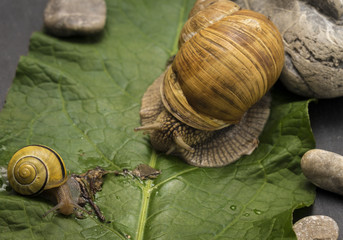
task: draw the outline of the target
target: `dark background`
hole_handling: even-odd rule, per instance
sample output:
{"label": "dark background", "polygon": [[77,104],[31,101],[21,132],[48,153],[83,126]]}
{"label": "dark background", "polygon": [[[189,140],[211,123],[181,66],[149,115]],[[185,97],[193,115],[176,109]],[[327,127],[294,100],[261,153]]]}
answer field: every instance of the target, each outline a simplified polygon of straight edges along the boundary
{"label": "dark background", "polygon": [[[12,83],[20,56],[26,55],[28,51],[29,39],[32,32],[41,30],[43,25],[43,13],[47,0],[32,0],[28,1],[10,0],[1,0],[0,3],[0,95],[0,111],[4,103],[7,92]],[[342,122],[343,118],[343,98],[338,98],[334,99],[322,99],[310,104],[310,115],[311,123],[318,148],[335,152],[343,155],[343,126]],[[343,230],[343,197],[317,188],[317,195],[314,206],[296,211],[295,216],[295,220],[308,215],[326,215],[332,217],[338,224],[342,232]],[[343,239],[343,232],[340,237],[339,239]]]}

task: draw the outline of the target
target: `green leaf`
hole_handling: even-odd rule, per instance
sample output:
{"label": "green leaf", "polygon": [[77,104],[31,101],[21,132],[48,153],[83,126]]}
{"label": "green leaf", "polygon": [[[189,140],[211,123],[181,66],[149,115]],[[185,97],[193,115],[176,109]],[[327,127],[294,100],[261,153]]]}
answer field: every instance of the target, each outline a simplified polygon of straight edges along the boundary
{"label": "green leaf", "polygon": [[107,0],[108,13],[106,28],[101,36],[84,38],[58,39],[41,32],[34,33],[31,39],[29,55],[21,58],[5,107],[0,114],[0,165],[6,168],[7,163],[16,150],[27,144],[43,144],[54,148],[64,159],[69,172],[80,173],[100,165],[107,169],[133,168],[140,163],[145,163],[163,171],[157,179],[143,182],[127,177],[106,176],[102,191],[96,194],[96,202],[110,223],[102,223],[94,217],[83,219],[55,214],[41,217],[53,205],[40,197],[30,198],[20,196],[2,187],[0,193],[0,227],[1,239],[125,239],[129,236],[133,239],[295,239],[292,229],[292,214],[294,209],[311,205],[314,199],[314,190],[301,173],[299,164],[302,153],[315,146],[307,110],[308,101],[300,100],[279,89],[274,89],[271,116],[261,137],[259,147],[252,155],[244,157],[228,167],[208,169],[189,166],[177,158],[157,153],[151,149],[148,137],[132,130],[139,125],[140,100],[145,90],[163,70],[167,59],[177,51],[177,36],[194,1],[190,0],[157,1],[117,0]]}

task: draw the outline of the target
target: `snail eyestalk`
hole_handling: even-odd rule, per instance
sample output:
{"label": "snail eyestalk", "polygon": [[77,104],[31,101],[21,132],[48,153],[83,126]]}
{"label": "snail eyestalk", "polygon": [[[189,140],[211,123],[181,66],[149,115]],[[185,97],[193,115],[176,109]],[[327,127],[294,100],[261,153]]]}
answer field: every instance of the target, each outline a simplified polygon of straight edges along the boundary
{"label": "snail eyestalk", "polygon": [[192,147],[185,143],[180,135],[176,135],[174,138],[175,143],[180,147],[190,152],[194,153],[195,150]]}
{"label": "snail eyestalk", "polygon": [[145,131],[154,130],[158,130],[162,129],[163,124],[159,123],[155,122],[157,123],[153,123],[148,125],[141,126],[134,129],[134,131]]}

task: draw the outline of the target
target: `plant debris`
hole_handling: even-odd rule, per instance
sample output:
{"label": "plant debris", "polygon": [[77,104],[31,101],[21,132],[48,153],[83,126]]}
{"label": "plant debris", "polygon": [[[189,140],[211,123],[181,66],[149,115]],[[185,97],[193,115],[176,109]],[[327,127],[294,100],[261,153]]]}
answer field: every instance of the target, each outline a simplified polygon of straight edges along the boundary
{"label": "plant debris", "polygon": [[81,192],[80,193],[79,204],[83,204],[83,205],[88,202],[91,206],[97,216],[100,220],[100,221],[105,222],[105,217],[102,213],[100,209],[94,202],[94,196],[97,192],[101,190],[101,187],[103,183],[103,178],[108,172],[98,166],[94,169],[89,170],[85,173],[79,175],[75,174],[72,174],[71,177],[75,179],[79,184]]}
{"label": "plant debris", "polygon": [[151,167],[148,165],[144,164],[140,164],[132,171],[132,175],[141,179],[142,180],[150,179],[154,179],[158,177],[161,173],[161,171]]}
{"label": "plant debris", "polygon": [[131,171],[127,169],[123,169],[122,171],[112,171],[115,175],[130,176],[137,178],[141,180],[155,179],[156,178],[161,174],[161,171],[151,167],[151,166],[144,164],[139,164],[135,169]]}
{"label": "plant debris", "polygon": [[103,177],[108,174],[113,174],[116,176],[130,176],[135,177],[141,180],[156,179],[162,172],[153,168],[148,165],[144,164],[139,164],[135,169],[131,171],[127,169],[123,169],[122,171],[109,171],[105,170],[99,166],[93,169],[89,170],[85,173],[81,174],[72,174],[71,177],[75,179],[79,183],[80,189],[80,197],[78,203],[83,206],[87,203],[89,203],[100,221],[105,222],[105,217],[102,213],[99,207],[94,202],[95,198],[95,194],[102,189],[102,185],[104,181]]}

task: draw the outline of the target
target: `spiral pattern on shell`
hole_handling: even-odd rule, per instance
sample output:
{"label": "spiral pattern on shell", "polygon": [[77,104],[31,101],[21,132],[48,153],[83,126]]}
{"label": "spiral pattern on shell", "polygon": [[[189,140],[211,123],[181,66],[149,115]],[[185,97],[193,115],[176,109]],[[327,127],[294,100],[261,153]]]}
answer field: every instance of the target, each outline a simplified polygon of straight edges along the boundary
{"label": "spiral pattern on shell", "polygon": [[253,105],[260,100],[277,80],[284,64],[284,51],[282,38],[277,28],[267,17],[259,13],[248,10],[240,10],[238,5],[230,1],[218,1],[197,12],[192,12],[193,16],[187,21],[181,31],[179,43],[180,48],[171,66],[166,73],[161,89],[162,101],[167,110],[180,121],[194,128],[204,130],[217,130],[239,122],[247,110]]}
{"label": "spiral pattern on shell", "polygon": [[29,145],[18,150],[13,156],[9,162],[7,172],[10,185],[15,191],[23,195],[33,195],[38,194],[44,190],[60,186],[67,180],[67,174],[64,162],[57,152],[48,147],[40,145]]}

